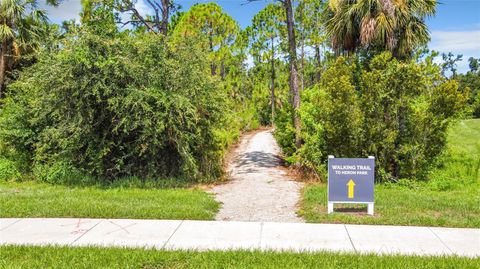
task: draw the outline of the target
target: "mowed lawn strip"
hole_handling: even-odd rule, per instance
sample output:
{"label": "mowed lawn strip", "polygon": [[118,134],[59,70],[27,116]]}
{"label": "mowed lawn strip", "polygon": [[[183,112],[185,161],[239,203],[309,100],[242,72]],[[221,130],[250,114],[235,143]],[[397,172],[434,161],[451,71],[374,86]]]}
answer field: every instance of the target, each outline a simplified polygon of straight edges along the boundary
{"label": "mowed lawn strip", "polygon": [[29,182],[17,183],[9,182],[0,182],[0,217],[71,217],[94,218],[121,218],[144,219],[182,219],[209,220],[213,219],[219,207],[213,196],[199,189],[176,188],[162,189],[117,188],[81,187],[55,186],[48,184]]}
{"label": "mowed lawn strip", "polygon": [[185,251],[166,251],[117,248],[96,248],[92,247],[84,248],[16,246],[5,246],[0,248],[2,255],[0,262],[0,268],[48,268],[52,267],[59,268],[369,268],[479,268],[480,260],[456,257],[434,257],[371,255],[345,254],[321,252],[317,253],[302,253],[247,251],[207,251],[203,252]]}
{"label": "mowed lawn strip", "polygon": [[412,189],[400,187],[381,185],[375,186],[375,216],[366,215],[366,207],[359,205],[336,205],[335,208],[345,212],[337,212],[327,215],[327,184],[312,184],[304,187],[303,194],[302,208],[299,212],[307,222],[320,223],[378,224],[391,225],[430,226],[455,227],[467,227],[480,228],[480,206],[479,186],[470,186],[464,190],[446,191],[433,191],[426,189]]}

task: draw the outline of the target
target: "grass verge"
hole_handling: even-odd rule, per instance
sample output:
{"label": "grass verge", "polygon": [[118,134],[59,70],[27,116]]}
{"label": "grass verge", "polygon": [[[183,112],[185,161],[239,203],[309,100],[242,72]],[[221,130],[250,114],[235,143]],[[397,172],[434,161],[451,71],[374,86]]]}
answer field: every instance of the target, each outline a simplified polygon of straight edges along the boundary
{"label": "grass verge", "polygon": [[228,251],[224,252],[216,251],[197,252],[189,251],[166,251],[117,248],[96,248],[92,247],[84,248],[16,246],[5,246],[0,248],[2,255],[0,262],[0,267],[5,268],[369,268],[478,268],[480,264],[480,259],[474,259],[455,257],[434,257],[370,255],[343,254],[322,252],[318,253],[302,253],[247,251]]}
{"label": "grass verge", "polygon": [[219,208],[219,204],[214,200],[213,196],[199,189],[172,188],[166,189],[147,189],[114,187],[110,188],[90,187],[75,187],[32,182],[0,182],[0,217],[74,217],[107,218],[183,219],[212,220]]}
{"label": "grass verge", "polygon": [[[480,227],[480,203],[479,186],[470,186],[462,190],[440,191],[435,191],[423,188],[415,189],[400,186],[382,185],[375,186],[375,216],[371,216],[357,212],[362,206],[343,205],[337,206],[342,211],[352,211],[350,212],[337,212],[327,215],[327,184],[309,184],[303,190],[302,208],[299,212],[307,222],[324,223],[376,224],[395,225],[435,226],[452,227]],[[366,209],[360,211],[366,212]]]}

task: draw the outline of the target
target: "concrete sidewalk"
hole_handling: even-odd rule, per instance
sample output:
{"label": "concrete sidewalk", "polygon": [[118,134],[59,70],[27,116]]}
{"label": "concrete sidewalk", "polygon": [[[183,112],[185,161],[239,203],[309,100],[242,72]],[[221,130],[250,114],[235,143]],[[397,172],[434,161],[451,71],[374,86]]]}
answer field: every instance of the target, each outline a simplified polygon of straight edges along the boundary
{"label": "concrete sidewalk", "polygon": [[171,220],[142,220],[106,219],[30,218],[20,219],[0,219],[0,244],[43,245],[52,244],[74,246],[86,246],[91,245],[104,246],[148,247],[171,250],[185,250],[189,249],[204,250],[249,249],[305,251],[334,251],[387,254],[424,255],[455,255],[473,257],[480,257],[480,229],[421,227],[324,224],[253,222],[242,222]]}

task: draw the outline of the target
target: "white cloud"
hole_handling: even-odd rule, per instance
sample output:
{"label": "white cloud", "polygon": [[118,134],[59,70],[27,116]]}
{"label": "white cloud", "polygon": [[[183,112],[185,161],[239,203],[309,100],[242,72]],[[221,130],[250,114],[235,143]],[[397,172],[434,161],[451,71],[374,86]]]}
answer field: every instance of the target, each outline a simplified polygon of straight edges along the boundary
{"label": "white cloud", "polygon": [[480,51],[480,30],[475,30],[473,31],[433,31],[431,35],[431,46],[440,51]]}
{"label": "white cloud", "polygon": [[[437,51],[441,53],[446,53],[451,52],[456,55],[461,53],[463,56],[463,60],[457,64],[458,70],[460,73],[464,73],[468,71],[468,58],[473,57],[480,58],[480,30],[476,30],[466,31],[433,31],[431,34],[431,40],[429,46],[430,49]],[[437,62],[442,60],[437,58]]]}
{"label": "white cloud", "polygon": [[247,69],[249,69],[253,67],[254,65],[254,60],[252,55],[250,54],[248,54],[246,59],[244,63],[245,64]]}
{"label": "white cloud", "polygon": [[[135,7],[141,15],[145,17],[145,16],[149,14],[153,14],[153,12],[151,8],[146,4],[144,0],[137,0],[136,4],[135,2]],[[132,12],[127,12],[129,13],[122,13],[121,12],[120,17],[122,21],[127,21],[131,18]]]}
{"label": "white cloud", "polygon": [[[40,7],[47,10],[49,18],[55,23],[59,23],[63,21],[72,19],[79,20],[79,14],[81,11],[81,0],[65,0],[57,7],[48,6],[42,1]],[[152,13],[150,7],[146,4],[144,0],[138,0],[135,5],[140,14],[144,16]],[[122,17],[128,18],[129,16],[125,14],[122,14]]]}
{"label": "white cloud", "polygon": [[65,0],[57,7],[47,6],[42,1],[40,7],[46,10],[50,19],[54,22],[59,23],[63,21],[72,19],[79,20],[79,14],[81,10],[81,0]]}
{"label": "white cloud", "polygon": [[135,7],[142,16],[149,15],[147,14],[152,14],[152,9],[146,4],[144,0],[138,0],[138,1],[135,5]]}

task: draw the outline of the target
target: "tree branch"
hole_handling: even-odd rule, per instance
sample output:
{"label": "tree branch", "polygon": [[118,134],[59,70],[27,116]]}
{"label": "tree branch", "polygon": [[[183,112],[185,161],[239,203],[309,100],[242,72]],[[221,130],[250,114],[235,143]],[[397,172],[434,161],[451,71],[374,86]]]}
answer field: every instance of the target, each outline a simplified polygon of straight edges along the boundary
{"label": "tree branch", "polygon": [[[130,21],[123,22],[121,23],[121,27],[123,27],[127,25],[127,24],[134,23],[144,23],[140,20],[128,20]],[[148,23],[153,23],[152,21],[146,20],[144,21]]]}
{"label": "tree branch", "polygon": [[138,11],[136,8],[132,7],[124,11],[130,11],[134,13],[135,17],[137,17],[142,23],[143,24],[151,31],[155,33],[157,33],[157,32],[143,17]]}
{"label": "tree branch", "polygon": [[[154,2],[153,2],[150,0],[146,0],[153,9],[154,9],[155,13],[155,24],[157,28],[157,29],[161,29],[160,20],[159,12],[158,3]],[[163,10],[161,7],[160,9],[163,11]]]}

